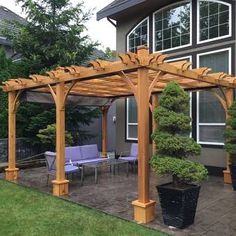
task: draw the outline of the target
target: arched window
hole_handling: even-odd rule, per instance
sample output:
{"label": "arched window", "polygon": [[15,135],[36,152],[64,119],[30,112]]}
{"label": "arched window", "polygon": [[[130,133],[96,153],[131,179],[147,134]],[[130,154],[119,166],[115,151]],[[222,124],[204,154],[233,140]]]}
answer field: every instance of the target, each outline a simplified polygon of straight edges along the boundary
{"label": "arched window", "polygon": [[198,43],[207,42],[205,41],[210,41],[231,36],[231,4],[226,3],[221,1],[211,0],[212,1],[203,0],[199,0],[198,3],[198,22]]}
{"label": "arched window", "polygon": [[140,23],[128,34],[127,39],[127,51],[133,52],[136,53],[137,49],[138,46],[143,45],[149,46],[149,39],[148,41],[149,35],[149,28],[148,30],[149,23],[149,19],[147,18]]}
{"label": "arched window", "polygon": [[191,44],[191,5],[190,1],[184,1],[184,2],[172,5],[159,10],[153,14],[154,30],[153,40],[154,44],[153,47],[154,51],[160,51],[187,46]]}

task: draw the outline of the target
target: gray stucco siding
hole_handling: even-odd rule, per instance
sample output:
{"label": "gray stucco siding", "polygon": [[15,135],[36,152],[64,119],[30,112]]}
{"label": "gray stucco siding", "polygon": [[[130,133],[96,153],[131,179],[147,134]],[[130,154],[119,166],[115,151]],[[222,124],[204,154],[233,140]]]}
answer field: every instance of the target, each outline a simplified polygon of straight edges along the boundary
{"label": "gray stucco siding", "polygon": [[[188,47],[170,51],[164,52],[172,58],[182,57],[192,55],[193,61],[193,67],[196,67],[196,54],[202,53],[230,47],[232,51],[232,67],[231,65],[232,74],[235,74],[236,63],[235,56],[235,49],[236,45],[235,34],[236,18],[235,20],[236,6],[235,1],[224,1],[227,2],[232,3],[232,36],[227,38],[206,43],[202,44],[197,44],[196,39],[196,33],[193,34],[193,38],[192,45]],[[164,6],[164,1],[147,1],[146,6],[143,6],[143,9],[137,10],[137,8],[134,8],[133,14],[127,15],[126,11],[123,16],[121,16],[117,22],[117,36],[116,40],[117,44],[117,52],[124,52],[128,49],[126,47],[127,43],[126,39],[128,34],[140,21],[149,16],[150,22],[149,29],[152,33],[152,13],[159,9],[159,5]],[[126,140],[126,118],[125,103],[125,99],[119,99],[116,103],[116,115],[117,119],[116,128],[116,148],[117,154],[125,150],[129,150],[131,142]],[[213,166],[225,168],[226,164],[225,158],[226,154],[222,147],[213,146],[207,145],[209,146],[203,146],[201,156],[196,159],[208,166]],[[150,35],[149,39],[150,47],[152,43],[152,38]],[[193,24],[193,33],[195,29],[196,31],[196,26],[194,22]],[[175,1],[165,1],[166,5],[170,2],[177,2]],[[193,7],[196,7],[196,1],[193,1]],[[196,22],[196,16],[193,16],[193,21]],[[150,151],[151,149],[151,143],[150,145]]]}

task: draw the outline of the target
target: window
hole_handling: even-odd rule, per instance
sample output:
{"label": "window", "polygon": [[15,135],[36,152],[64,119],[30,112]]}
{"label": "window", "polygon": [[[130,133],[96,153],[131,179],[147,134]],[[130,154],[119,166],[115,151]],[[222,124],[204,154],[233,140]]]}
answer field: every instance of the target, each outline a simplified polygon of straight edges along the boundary
{"label": "window", "polygon": [[154,32],[153,38],[154,46],[153,44],[154,51],[162,51],[181,47],[185,46],[189,46],[191,43],[191,4],[188,0],[187,2],[175,4],[162,9],[157,11],[153,16],[154,28],[153,32]]}
{"label": "window", "polygon": [[127,37],[127,43],[128,43],[127,47],[128,51],[136,53],[137,49],[138,46],[143,45],[149,46],[148,37],[149,39],[149,30],[148,28],[149,22],[148,18],[146,18],[131,31]]}
{"label": "window", "polygon": [[131,97],[126,99],[126,111],[127,117],[126,135],[126,139],[129,140],[137,140],[137,125],[138,127],[137,118],[137,108],[136,101],[134,97]]}
{"label": "window", "polygon": [[[197,102],[198,100],[197,111],[198,116],[197,119],[198,124],[197,131],[197,141],[202,144],[223,145],[224,143],[224,134],[223,136],[225,125],[225,112],[220,102],[214,95],[206,91],[202,91],[197,94]],[[231,74],[231,48],[225,49],[203,54],[198,54],[198,67],[202,67],[206,66],[212,69],[213,72],[220,72],[222,71]],[[221,97],[222,95],[220,91],[221,90],[217,90],[217,92]]]}
{"label": "window", "polygon": [[200,43],[214,40],[231,36],[231,5],[227,3],[219,1],[213,1],[199,0],[198,3],[198,43]]}

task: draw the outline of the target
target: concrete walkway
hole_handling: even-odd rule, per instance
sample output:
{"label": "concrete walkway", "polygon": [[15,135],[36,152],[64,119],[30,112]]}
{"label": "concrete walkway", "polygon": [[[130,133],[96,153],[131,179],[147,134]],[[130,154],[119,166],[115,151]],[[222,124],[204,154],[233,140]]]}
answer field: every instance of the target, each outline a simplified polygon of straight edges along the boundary
{"label": "concrete walkway", "polygon": [[[157,229],[172,235],[183,236],[187,235],[228,236],[236,236],[236,192],[231,191],[231,186],[223,184],[223,179],[219,177],[210,177],[202,186],[195,220],[195,224],[183,230],[175,229],[164,225],[162,219],[160,205],[157,203],[156,214],[156,220],[146,226]],[[132,200],[137,199],[137,174],[131,172],[127,178],[125,171],[121,170],[117,175],[111,175],[108,169],[102,169],[98,176],[98,184],[94,184],[94,175],[90,171],[85,178],[83,186],[80,183],[80,176],[74,176],[70,184],[70,194],[66,198],[72,201],[95,208],[100,210],[129,220],[133,220],[133,209],[131,205]],[[28,169],[20,171],[20,175],[19,184],[25,185],[46,192],[51,192],[52,186],[46,186],[46,170],[44,166],[40,168]],[[150,190],[152,199],[158,202],[158,198],[155,186],[158,184],[168,182],[168,177],[157,180],[156,176],[152,174]],[[1,173],[1,179],[3,176]]]}

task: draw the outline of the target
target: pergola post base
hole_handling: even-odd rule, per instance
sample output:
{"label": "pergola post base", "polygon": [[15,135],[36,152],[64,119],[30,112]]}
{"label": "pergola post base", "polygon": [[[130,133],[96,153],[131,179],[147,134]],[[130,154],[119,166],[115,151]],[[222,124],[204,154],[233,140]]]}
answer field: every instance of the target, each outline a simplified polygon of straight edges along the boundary
{"label": "pergola post base", "polygon": [[223,171],[224,177],[224,183],[227,184],[232,184],[232,182],[231,175],[229,170],[225,170]]}
{"label": "pergola post base", "polygon": [[150,222],[154,220],[155,218],[155,208],[156,202],[152,200],[151,200],[147,203],[141,203],[140,201],[136,200],[132,202],[132,204],[134,207],[134,220],[138,222],[139,223],[145,224]]}
{"label": "pergola post base", "polygon": [[5,179],[9,181],[15,181],[19,178],[18,177],[19,168],[15,168],[9,169],[11,168],[6,168],[5,171]]}
{"label": "pergola post base", "polygon": [[68,180],[60,181],[54,180],[52,181],[53,185],[53,195],[57,196],[61,196],[66,195],[69,193],[69,182]]}

